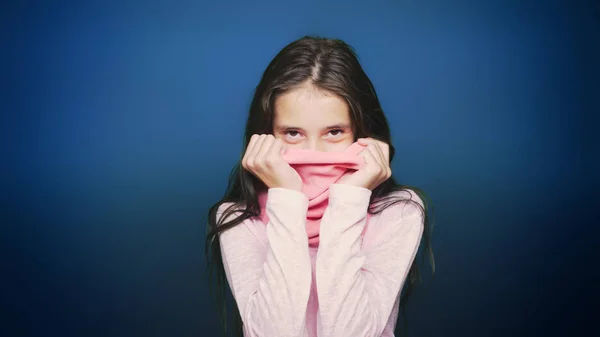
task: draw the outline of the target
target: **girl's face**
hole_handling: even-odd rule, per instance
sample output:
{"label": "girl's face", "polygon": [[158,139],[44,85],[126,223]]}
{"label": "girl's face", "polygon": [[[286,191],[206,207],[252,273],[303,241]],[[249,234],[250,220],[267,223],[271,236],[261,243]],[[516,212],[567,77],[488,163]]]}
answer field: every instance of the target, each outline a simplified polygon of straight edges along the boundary
{"label": "girl's face", "polygon": [[287,147],[327,152],[342,152],[355,141],[351,126],[349,108],[346,102],[337,95],[317,88],[311,85],[307,85],[289,91],[276,99],[275,106],[275,115],[273,129],[274,138],[281,139]]}

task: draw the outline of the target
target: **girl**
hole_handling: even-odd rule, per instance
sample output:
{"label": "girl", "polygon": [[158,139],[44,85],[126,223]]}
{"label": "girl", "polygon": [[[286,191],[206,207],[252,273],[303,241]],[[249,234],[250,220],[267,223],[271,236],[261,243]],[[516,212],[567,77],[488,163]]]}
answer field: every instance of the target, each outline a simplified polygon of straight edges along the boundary
{"label": "girl", "polygon": [[[209,270],[217,272],[219,304],[225,317],[225,278],[234,298],[235,335],[251,337],[317,336],[322,337],[366,337],[393,336],[400,307],[406,302],[412,286],[420,276],[414,259],[422,240],[432,259],[424,196],[418,190],[397,184],[391,176],[390,163],[394,156],[389,127],[372,83],[363,70],[352,48],[341,40],[310,37],[304,37],[284,47],[268,66],[256,88],[246,126],[244,156],[233,170],[225,197],[210,209],[206,248]],[[409,281],[402,292],[407,276]]]}

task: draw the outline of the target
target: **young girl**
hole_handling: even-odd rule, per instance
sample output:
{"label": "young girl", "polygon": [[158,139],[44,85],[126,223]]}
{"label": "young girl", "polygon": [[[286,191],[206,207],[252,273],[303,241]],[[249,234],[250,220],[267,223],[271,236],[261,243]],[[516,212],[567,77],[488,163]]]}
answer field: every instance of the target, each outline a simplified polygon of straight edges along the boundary
{"label": "young girl", "polygon": [[[322,337],[367,337],[394,336],[399,310],[406,301],[412,286],[420,277],[414,258],[422,241],[430,253],[427,211],[422,193],[415,189],[397,184],[391,176],[390,163],[394,156],[389,127],[374,88],[350,46],[337,39],[304,37],[286,46],[269,64],[255,92],[246,126],[244,156],[233,170],[225,197],[210,209],[206,251],[210,270],[217,270],[219,303],[225,316],[225,277],[235,301],[235,335],[251,337],[317,336]],[[407,276],[409,281],[402,291]]]}

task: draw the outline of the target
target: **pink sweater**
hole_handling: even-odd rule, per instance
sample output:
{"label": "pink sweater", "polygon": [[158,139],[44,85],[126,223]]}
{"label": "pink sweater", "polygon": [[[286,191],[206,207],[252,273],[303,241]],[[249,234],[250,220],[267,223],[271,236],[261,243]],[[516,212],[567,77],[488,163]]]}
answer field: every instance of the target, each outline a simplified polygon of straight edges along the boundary
{"label": "pink sweater", "polygon": [[[308,198],[300,192],[279,188],[269,189],[266,210],[270,221],[266,225],[258,218],[250,219],[220,235],[220,239],[225,272],[244,324],[244,337],[392,337],[398,313],[399,295],[418,248],[423,229],[423,219],[419,208],[412,203],[399,203],[370,218],[364,237],[361,236],[365,223],[371,190],[339,183],[330,186],[329,204],[321,220],[319,247],[309,247],[306,229]],[[219,217],[228,205],[220,207]],[[409,197],[408,192],[402,192],[401,197]],[[422,201],[411,192],[413,200]]]}

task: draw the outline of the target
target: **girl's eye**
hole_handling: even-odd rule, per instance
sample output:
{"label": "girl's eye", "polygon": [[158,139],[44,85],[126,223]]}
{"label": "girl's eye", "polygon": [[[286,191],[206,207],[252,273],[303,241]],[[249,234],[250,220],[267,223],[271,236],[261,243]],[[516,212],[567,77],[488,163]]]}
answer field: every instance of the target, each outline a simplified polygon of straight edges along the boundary
{"label": "girl's eye", "polygon": [[344,131],[340,129],[337,129],[329,131],[330,134],[335,137],[336,136],[338,136],[342,134],[343,132]]}
{"label": "girl's eye", "polygon": [[293,138],[294,138],[299,135],[299,132],[294,130],[289,130],[291,131],[287,131],[288,136],[292,137]]}

